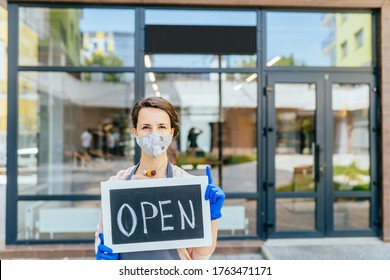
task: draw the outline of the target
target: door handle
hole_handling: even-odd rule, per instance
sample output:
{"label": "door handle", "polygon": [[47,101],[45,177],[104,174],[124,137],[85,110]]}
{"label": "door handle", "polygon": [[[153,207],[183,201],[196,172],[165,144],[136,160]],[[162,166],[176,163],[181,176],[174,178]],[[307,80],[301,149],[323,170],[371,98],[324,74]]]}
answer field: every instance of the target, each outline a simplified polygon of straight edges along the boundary
{"label": "door handle", "polygon": [[316,183],[318,183],[320,179],[320,177],[323,173],[324,169],[323,166],[320,166],[320,146],[318,145],[314,142],[312,142],[313,163],[313,178]]}

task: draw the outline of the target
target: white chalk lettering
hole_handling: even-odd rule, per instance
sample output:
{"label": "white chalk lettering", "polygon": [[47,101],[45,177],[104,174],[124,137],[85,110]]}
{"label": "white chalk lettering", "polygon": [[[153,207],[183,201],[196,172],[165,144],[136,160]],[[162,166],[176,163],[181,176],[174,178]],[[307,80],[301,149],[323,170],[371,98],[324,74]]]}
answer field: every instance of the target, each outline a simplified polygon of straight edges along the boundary
{"label": "white chalk lettering", "polygon": [[178,205],[180,210],[181,220],[181,230],[183,230],[185,229],[185,225],[184,220],[184,218],[193,230],[195,227],[195,218],[193,205],[191,200],[189,200],[189,202],[191,209],[191,216],[192,220],[190,221],[179,199],[178,201]]}
{"label": "white chalk lettering", "polygon": [[[158,211],[157,207],[153,204],[149,202],[141,202],[141,207],[143,220],[144,230],[144,234],[148,234],[146,220],[148,219],[152,219],[156,217],[158,213]],[[148,216],[148,218],[145,213],[145,209],[144,205],[150,205],[152,207],[153,211],[153,212],[152,216]]]}
{"label": "white chalk lettering", "polygon": [[[119,210],[117,216],[117,221],[119,229],[125,236],[129,237],[134,233],[137,223],[137,218],[134,210],[127,204],[123,204]],[[122,220],[123,211],[125,208],[129,209],[132,219],[132,226],[130,232],[127,232],[123,225]]]}
{"label": "white chalk lettering", "polygon": [[171,218],[174,216],[172,215],[164,215],[163,212],[162,205],[169,204],[171,204],[171,200],[168,200],[164,201],[159,201],[159,206],[161,214],[161,230],[163,231],[167,231],[174,230],[174,227],[172,226],[165,226],[164,219],[167,218]]}
{"label": "white chalk lettering", "polygon": [[[164,210],[164,205],[172,204],[172,200],[166,200],[162,201],[158,201],[159,207],[150,202],[146,201],[140,203],[141,213],[142,211],[143,231],[144,234],[148,234],[148,228],[147,221],[155,218],[160,214],[161,224],[161,231],[171,231],[175,230],[174,225],[166,225],[168,219],[173,219],[175,215],[180,215],[181,230],[185,230],[188,225],[192,229],[194,229],[196,225],[195,222],[195,213],[193,204],[192,200],[188,200],[188,204],[190,209],[186,211],[183,206],[182,202],[179,200],[176,202],[178,207],[172,208],[176,203],[173,204],[171,208],[167,208],[172,210],[172,213],[168,213],[167,209]],[[134,234],[135,230],[136,230],[138,221],[136,213],[132,207],[128,204],[124,203],[118,211],[117,216],[117,222],[119,230],[127,237],[129,237]],[[123,223],[123,219],[124,211],[129,211],[132,224],[130,230],[125,228]]]}

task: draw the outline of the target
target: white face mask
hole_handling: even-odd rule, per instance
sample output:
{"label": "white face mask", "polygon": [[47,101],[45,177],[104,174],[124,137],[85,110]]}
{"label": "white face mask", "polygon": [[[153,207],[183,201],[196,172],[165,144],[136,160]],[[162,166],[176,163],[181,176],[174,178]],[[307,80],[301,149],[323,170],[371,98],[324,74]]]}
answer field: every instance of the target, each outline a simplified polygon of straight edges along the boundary
{"label": "white face mask", "polygon": [[165,152],[168,148],[172,141],[172,135],[160,135],[153,133],[141,137],[141,138],[136,136],[136,141],[143,151],[150,155],[151,157],[156,158]]}

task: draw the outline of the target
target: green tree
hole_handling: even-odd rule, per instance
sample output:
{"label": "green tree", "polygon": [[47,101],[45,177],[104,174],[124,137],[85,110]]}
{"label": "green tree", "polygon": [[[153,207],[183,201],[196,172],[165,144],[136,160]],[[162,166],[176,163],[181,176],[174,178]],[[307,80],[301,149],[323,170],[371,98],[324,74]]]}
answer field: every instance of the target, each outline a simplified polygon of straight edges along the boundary
{"label": "green tree", "polygon": [[288,57],[284,57],[284,56],[273,65],[277,66],[296,66],[297,64],[292,54]]}
{"label": "green tree", "polygon": [[[122,64],[122,60],[118,57],[112,54],[104,55],[94,53],[91,59],[87,59],[85,62],[85,66],[99,66],[114,67],[121,66]],[[119,73],[104,73],[103,78],[104,76],[104,81],[109,82],[121,82],[123,77],[123,74]],[[91,81],[91,73],[86,73],[86,80]]]}

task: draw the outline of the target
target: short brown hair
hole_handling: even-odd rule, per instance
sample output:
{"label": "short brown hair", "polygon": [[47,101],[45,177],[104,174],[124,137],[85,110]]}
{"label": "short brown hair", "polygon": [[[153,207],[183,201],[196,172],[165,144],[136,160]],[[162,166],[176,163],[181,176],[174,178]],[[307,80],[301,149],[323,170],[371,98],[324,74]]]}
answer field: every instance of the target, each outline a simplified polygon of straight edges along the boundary
{"label": "short brown hair", "polygon": [[139,111],[143,108],[157,108],[165,111],[169,116],[171,124],[171,128],[173,128],[174,132],[173,137],[176,137],[179,133],[180,122],[179,121],[178,115],[175,109],[171,103],[165,99],[160,97],[151,97],[147,98],[144,98],[140,99],[135,103],[131,113],[132,123],[134,128],[136,128],[137,127]]}

